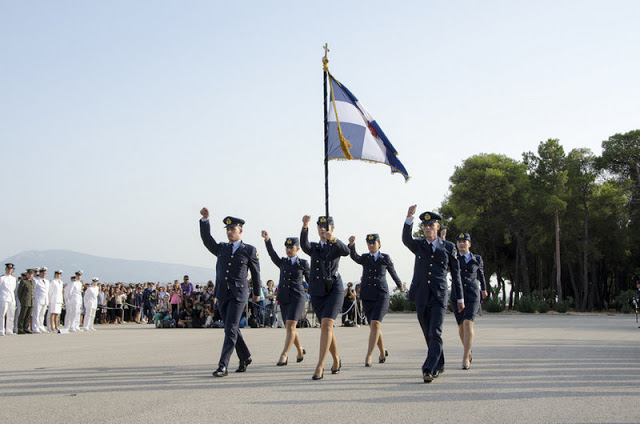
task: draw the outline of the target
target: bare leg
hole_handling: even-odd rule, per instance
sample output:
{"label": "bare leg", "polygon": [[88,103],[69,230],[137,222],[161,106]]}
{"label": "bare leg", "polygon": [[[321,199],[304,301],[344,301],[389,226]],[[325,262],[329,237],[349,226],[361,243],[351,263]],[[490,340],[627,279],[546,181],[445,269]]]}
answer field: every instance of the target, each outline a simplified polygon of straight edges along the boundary
{"label": "bare leg", "polygon": [[327,318],[323,318],[321,322],[321,334],[319,352],[319,357],[315,372],[315,375],[322,375],[323,372],[324,362],[328,353],[331,352],[334,363],[333,369],[337,369],[339,365],[339,358],[337,352],[337,345],[333,331],[334,319]]}
{"label": "bare leg", "polygon": [[386,358],[386,350],[384,346],[383,337],[381,330],[381,322],[380,324],[379,335],[377,345],[380,352],[380,354],[379,359],[383,359]]}
{"label": "bare leg", "polygon": [[[370,330],[368,346],[367,354],[365,360],[366,365],[371,363],[373,351],[377,344],[379,347],[379,341],[381,338],[380,321],[373,320],[370,324]],[[382,355],[384,355],[384,350],[382,350]]]}
{"label": "bare leg", "polygon": [[464,348],[463,361],[463,366],[469,366],[470,362],[471,347],[474,339],[474,334],[473,321],[465,320],[462,325],[464,329],[464,333],[463,344]]}
{"label": "bare leg", "polygon": [[464,328],[462,324],[461,323],[458,327],[459,332],[459,336],[461,341],[464,347]]}
{"label": "bare leg", "polygon": [[280,356],[279,362],[285,362],[288,356],[288,353],[294,342],[296,334],[297,336],[296,328],[297,321],[289,320],[285,323],[286,332],[286,336],[285,341],[284,348]]}
{"label": "bare leg", "polygon": [[296,347],[297,351],[297,358],[302,358],[303,356],[303,349],[302,345],[300,341],[299,335],[296,329],[296,327],[297,322],[294,321],[296,324],[294,324],[293,329],[294,339],[293,337],[293,342]]}

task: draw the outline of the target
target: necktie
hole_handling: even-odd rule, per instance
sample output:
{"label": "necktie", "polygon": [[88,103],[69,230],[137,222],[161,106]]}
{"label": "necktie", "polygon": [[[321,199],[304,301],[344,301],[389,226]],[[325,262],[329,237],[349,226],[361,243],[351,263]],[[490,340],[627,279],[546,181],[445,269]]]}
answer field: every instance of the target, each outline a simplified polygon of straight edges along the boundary
{"label": "necktie", "polygon": [[429,243],[431,253],[433,254],[435,250],[433,244],[431,243]]}

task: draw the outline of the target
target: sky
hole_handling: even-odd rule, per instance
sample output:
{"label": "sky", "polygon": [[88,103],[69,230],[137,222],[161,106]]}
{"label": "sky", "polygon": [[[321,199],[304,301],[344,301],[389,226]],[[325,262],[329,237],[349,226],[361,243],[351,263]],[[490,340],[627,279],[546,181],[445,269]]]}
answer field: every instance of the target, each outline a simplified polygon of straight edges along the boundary
{"label": "sky", "polygon": [[[402,280],[410,283],[414,258],[400,240],[407,207],[417,203],[419,212],[437,209],[448,194],[450,175],[466,158],[479,153],[500,153],[516,159],[548,138],[558,138],[566,151],[583,146],[600,155],[602,141],[615,134],[640,128],[640,25],[640,1],[350,1],[118,1],[0,1],[0,157],[1,221],[0,259],[28,250],[66,249],[99,256],[213,267],[215,262],[200,240],[198,228],[199,209],[207,205],[212,215],[212,236],[225,242],[222,220],[228,214],[246,219],[243,241],[259,248],[264,281],[278,278],[278,270],[269,260],[259,231],[267,230],[281,256],[285,237],[299,235],[302,215],[318,216],[324,212],[322,55],[328,42],[330,72],[356,95],[386,133],[411,177],[408,182],[385,166],[355,161],[329,162],[330,212],[336,223],[335,235],[344,241],[354,234],[358,251],[366,251],[365,234],[380,233],[383,252],[391,255]],[[359,280],[361,268],[346,257],[339,268],[346,282]]]}

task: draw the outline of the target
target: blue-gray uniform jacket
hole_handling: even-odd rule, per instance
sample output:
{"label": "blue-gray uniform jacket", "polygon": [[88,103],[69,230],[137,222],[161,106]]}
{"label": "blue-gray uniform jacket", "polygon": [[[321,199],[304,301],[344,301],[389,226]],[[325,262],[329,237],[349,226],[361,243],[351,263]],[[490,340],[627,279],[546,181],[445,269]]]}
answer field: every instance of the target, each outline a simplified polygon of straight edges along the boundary
{"label": "blue-gray uniform jacket", "polygon": [[454,244],[440,239],[436,239],[436,248],[433,255],[426,239],[413,239],[412,234],[412,225],[404,223],[402,238],[404,244],[414,253],[415,257],[413,277],[411,286],[409,290],[408,299],[419,305],[428,305],[429,297],[434,296],[442,306],[446,309],[447,299],[447,271],[451,270],[452,284],[452,290],[457,294],[462,293],[462,288],[459,265],[457,258],[457,250]]}
{"label": "blue-gray uniform jacket", "polygon": [[349,247],[339,240],[334,243],[327,242],[325,248],[322,248],[320,243],[308,241],[308,229],[303,228],[300,237],[300,244],[302,249],[311,259],[310,267],[309,292],[310,296],[324,296],[330,291],[329,288],[338,285],[342,287],[342,280],[340,274],[337,272],[339,264],[340,256],[348,256],[350,252]]}
{"label": "blue-gray uniform jacket", "polygon": [[270,239],[265,242],[268,253],[273,262],[280,270],[280,275],[278,289],[276,298],[279,302],[284,303],[294,302],[300,299],[307,299],[304,290],[303,279],[309,282],[309,265],[307,261],[298,257],[295,264],[292,265],[289,257],[279,257],[273,247]]}
{"label": "blue-gray uniform jacket", "polygon": [[361,278],[360,293],[361,300],[372,301],[377,300],[378,296],[389,296],[388,285],[386,279],[387,270],[399,289],[402,289],[402,283],[396,272],[392,261],[389,255],[380,252],[379,256],[377,260],[369,253],[361,255],[356,254],[355,244],[350,247],[350,257],[357,263],[363,266],[363,273]]}
{"label": "blue-gray uniform jacket", "polygon": [[[481,300],[481,291],[486,291],[486,283],[484,273],[482,256],[471,253],[471,259],[468,263],[463,256],[458,255],[458,261],[460,265],[460,274],[463,287],[463,291],[465,303],[469,303]],[[451,298],[454,299],[456,295],[452,289],[452,294]],[[455,306],[453,302],[451,306]]]}
{"label": "blue-gray uniform jacket", "polygon": [[243,242],[240,245],[234,253],[232,253],[232,244],[227,242],[217,243],[210,233],[210,225],[208,220],[200,220],[200,232],[202,240],[205,246],[211,253],[217,257],[215,296],[218,301],[223,302],[228,299],[232,298],[239,302],[247,302],[249,295],[248,281],[247,280],[248,272],[250,270],[253,289],[253,296],[261,296],[261,286],[259,260],[256,248]]}

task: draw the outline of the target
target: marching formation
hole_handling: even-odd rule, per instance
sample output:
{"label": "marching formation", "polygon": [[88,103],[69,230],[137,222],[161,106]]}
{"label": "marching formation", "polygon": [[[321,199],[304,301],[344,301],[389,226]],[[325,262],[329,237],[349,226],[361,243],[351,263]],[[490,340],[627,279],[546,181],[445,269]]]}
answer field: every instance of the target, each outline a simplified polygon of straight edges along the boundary
{"label": "marching formation", "polygon": [[[348,246],[334,235],[334,219],[330,216],[320,216],[316,223],[319,242],[310,241],[309,230],[310,216],[305,214],[299,238],[289,236],[284,242],[286,257],[277,255],[267,231],[263,230],[262,235],[271,260],[281,270],[277,295],[286,329],[284,348],[277,361],[276,366],[287,366],[290,348],[296,346],[296,362],[303,361],[306,353],[296,329],[296,324],[304,308],[305,300],[304,281],[308,284],[311,305],[320,323],[320,338],[318,358],[312,380],[322,380],[325,374],[324,361],[331,355],[331,374],[340,374],[342,362],[333,328],[344,301],[344,291],[339,269],[340,258],[348,256],[363,267],[360,292],[366,318],[370,326],[370,335],[364,365],[370,367],[375,347],[379,350],[378,362],[385,363],[389,355],[383,341],[381,324],[389,306],[389,292],[386,277],[387,271],[400,291],[404,289],[390,256],[380,251],[381,241],[378,234],[368,234],[366,238],[369,254],[357,255],[354,236],[350,236]],[[480,305],[480,299],[487,295],[482,258],[470,252],[471,238],[467,233],[458,233],[455,244],[438,237],[441,216],[432,212],[425,212],[419,215],[425,238],[413,238],[412,231],[416,204],[408,209],[402,233],[403,244],[415,255],[413,277],[407,298],[416,303],[417,315],[427,346],[427,355],[421,369],[424,383],[430,383],[443,372],[445,362],[441,335],[447,304],[447,274],[451,274],[451,301],[464,351],[461,369],[468,370],[472,360],[473,322]],[[215,296],[224,322],[225,336],[217,368],[212,375],[216,377],[227,377],[230,358],[235,349],[240,364],[235,372],[245,372],[252,361],[250,351],[240,331],[240,318],[251,293],[254,303],[260,296],[260,264],[256,248],[241,241],[244,219],[228,216],[223,219],[228,242],[217,242],[210,233],[209,211],[206,207],[201,209],[200,234],[205,247],[217,258]],[[308,261],[298,256],[300,249],[310,257]]]}

